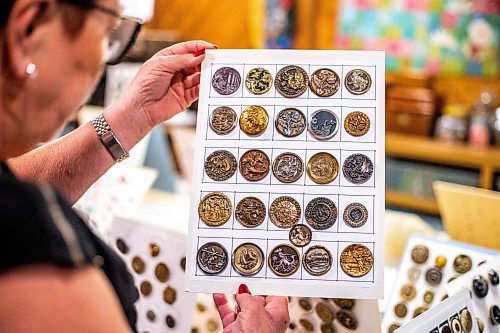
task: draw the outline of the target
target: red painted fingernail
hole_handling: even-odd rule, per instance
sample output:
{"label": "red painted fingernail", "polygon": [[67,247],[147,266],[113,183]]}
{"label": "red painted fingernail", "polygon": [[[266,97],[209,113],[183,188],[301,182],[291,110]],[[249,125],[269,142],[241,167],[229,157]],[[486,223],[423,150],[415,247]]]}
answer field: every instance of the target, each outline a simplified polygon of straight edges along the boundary
{"label": "red painted fingernail", "polygon": [[205,54],[205,49],[201,49],[194,53],[194,56],[197,57],[202,55]]}
{"label": "red painted fingernail", "polygon": [[219,47],[215,45],[213,45],[215,49],[219,49]]}
{"label": "red painted fingernail", "polygon": [[242,294],[246,293],[247,294],[251,294],[249,289],[245,284],[241,284],[238,289],[238,294]]}

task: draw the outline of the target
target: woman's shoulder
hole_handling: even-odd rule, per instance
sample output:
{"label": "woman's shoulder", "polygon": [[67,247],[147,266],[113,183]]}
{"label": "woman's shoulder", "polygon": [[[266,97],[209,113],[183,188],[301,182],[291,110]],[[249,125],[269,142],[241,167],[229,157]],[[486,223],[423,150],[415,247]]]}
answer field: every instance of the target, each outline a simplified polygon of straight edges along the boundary
{"label": "woman's shoulder", "polygon": [[85,225],[66,200],[51,187],[47,185],[38,185],[20,181],[11,177],[0,177],[0,252],[4,254],[0,258],[0,271],[5,270],[27,264],[50,262],[60,266],[71,267],[78,266],[89,263],[96,253],[91,237]]}

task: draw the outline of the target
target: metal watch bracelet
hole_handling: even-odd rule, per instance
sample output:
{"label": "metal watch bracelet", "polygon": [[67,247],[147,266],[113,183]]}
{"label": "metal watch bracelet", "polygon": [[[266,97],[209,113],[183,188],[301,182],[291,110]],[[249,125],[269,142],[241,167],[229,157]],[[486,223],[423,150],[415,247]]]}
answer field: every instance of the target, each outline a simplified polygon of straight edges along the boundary
{"label": "metal watch bracelet", "polygon": [[106,121],[102,112],[100,112],[98,116],[91,121],[92,125],[100,139],[101,142],[116,162],[121,162],[130,156],[128,152],[124,149],[121,143],[115,135]]}

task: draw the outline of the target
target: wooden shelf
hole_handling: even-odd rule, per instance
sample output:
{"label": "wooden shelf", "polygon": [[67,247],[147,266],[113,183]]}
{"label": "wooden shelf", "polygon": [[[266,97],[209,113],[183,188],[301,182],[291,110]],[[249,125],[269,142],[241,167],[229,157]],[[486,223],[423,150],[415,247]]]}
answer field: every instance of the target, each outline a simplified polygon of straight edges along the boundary
{"label": "wooden shelf", "polygon": [[[494,180],[494,172],[500,172],[500,149],[496,148],[479,149],[471,147],[463,143],[457,144],[442,143],[431,138],[412,136],[394,133],[386,133],[386,153],[387,157],[401,158],[418,161],[426,163],[432,163],[450,166],[474,169],[479,171],[479,187],[487,189],[492,189]],[[437,204],[434,199],[415,196],[410,194],[393,190],[387,190],[386,200],[387,204],[418,211],[429,214],[439,214]]]}
{"label": "wooden shelf", "polygon": [[404,208],[432,215],[438,215],[439,213],[438,207],[436,201],[431,198],[421,197],[406,193],[393,190],[386,190],[386,201],[388,205]]}

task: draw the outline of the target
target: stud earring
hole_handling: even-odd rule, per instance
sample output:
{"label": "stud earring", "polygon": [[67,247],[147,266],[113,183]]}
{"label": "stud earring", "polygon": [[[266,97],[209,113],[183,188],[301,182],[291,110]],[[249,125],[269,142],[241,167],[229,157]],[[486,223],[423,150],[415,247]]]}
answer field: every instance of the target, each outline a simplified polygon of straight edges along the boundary
{"label": "stud earring", "polygon": [[35,64],[33,63],[29,63],[25,70],[27,75],[31,77],[33,77],[36,73],[36,69],[37,69]]}

